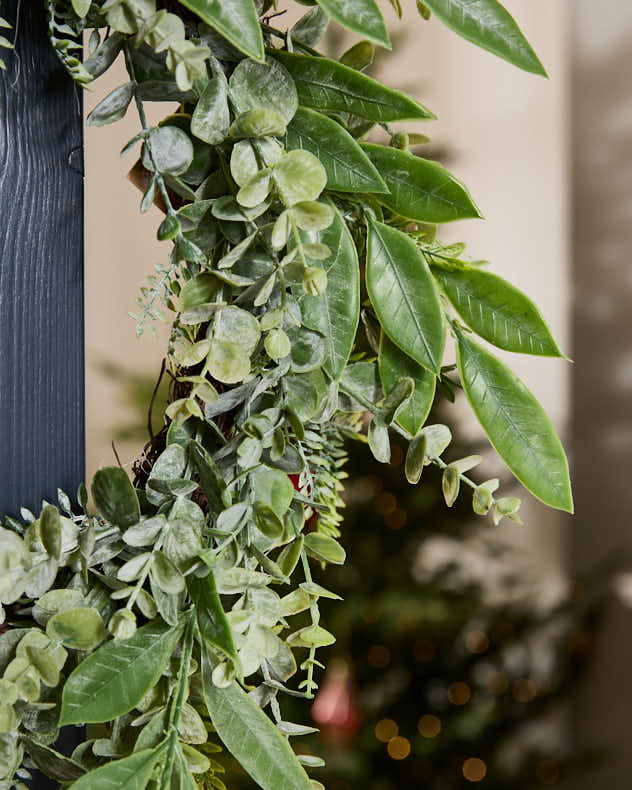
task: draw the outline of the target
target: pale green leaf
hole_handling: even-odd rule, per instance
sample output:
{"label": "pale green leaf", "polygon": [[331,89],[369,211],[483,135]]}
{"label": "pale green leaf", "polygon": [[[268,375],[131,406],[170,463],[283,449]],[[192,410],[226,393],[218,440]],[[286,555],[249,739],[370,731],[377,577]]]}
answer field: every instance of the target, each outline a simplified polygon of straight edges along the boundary
{"label": "pale green leaf", "polygon": [[140,508],[137,495],[125,470],[119,467],[106,467],[96,472],[91,487],[93,500],[100,513],[109,521],[124,530],[138,522],[140,518]]}
{"label": "pale green leaf", "polygon": [[226,78],[221,68],[217,67],[199,99],[192,116],[190,128],[194,136],[212,145],[216,145],[222,142],[227,136],[230,124],[230,116],[228,102],[228,87]]}
{"label": "pale green leaf", "polygon": [[539,75],[546,76],[544,68],[532,48],[507,10],[496,0],[424,0],[425,5],[450,28],[466,39],[508,61],[522,69]]}
{"label": "pale green leaf", "polygon": [[538,498],[548,505],[569,512],[574,512],[567,461],[561,443],[541,405],[512,371],[490,353],[459,332],[457,336],[457,361],[464,390],[475,413],[495,449],[516,477]]}
{"label": "pale green leaf", "polygon": [[478,335],[499,348],[510,351],[543,356],[563,356],[559,349],[537,307],[525,294],[497,275],[475,268],[448,270],[437,267],[432,269],[433,274],[462,318]]}
{"label": "pale green leaf", "polygon": [[320,110],[348,112],[366,119],[381,122],[400,120],[430,119],[436,117],[421,105],[404,94],[384,86],[375,80],[353,69],[326,58],[319,58],[284,52],[275,52],[274,56],[287,68],[296,85],[300,105]]}
{"label": "pale green leaf", "polygon": [[71,785],[74,790],[145,790],[152,776],[155,767],[162,755],[162,747],[157,747],[150,750],[140,751],[122,759],[112,761],[85,774]]}
{"label": "pale green leaf", "polygon": [[408,152],[387,146],[363,143],[362,148],[376,167],[388,187],[389,193],[376,195],[379,201],[399,215],[415,220],[432,223],[442,223],[460,219],[481,217],[466,188],[451,174],[437,163],[416,156]]}
{"label": "pale green leaf", "polygon": [[369,295],[383,329],[393,342],[415,361],[435,374],[439,373],[446,339],[445,326],[441,306],[435,284],[425,259],[415,244],[406,234],[382,223],[371,221],[369,225],[366,281]]}
{"label": "pale green leaf", "polygon": [[352,31],[390,50],[391,44],[382,15],[374,0],[318,0],[319,4],[332,19]]}
{"label": "pale green leaf", "polygon": [[286,68],[276,60],[270,58],[264,63],[259,63],[253,60],[245,59],[238,64],[230,78],[229,85],[230,95],[238,114],[258,109],[264,109],[273,110],[281,116],[286,124],[292,119],[298,107],[298,100],[296,88],[292,79]]}

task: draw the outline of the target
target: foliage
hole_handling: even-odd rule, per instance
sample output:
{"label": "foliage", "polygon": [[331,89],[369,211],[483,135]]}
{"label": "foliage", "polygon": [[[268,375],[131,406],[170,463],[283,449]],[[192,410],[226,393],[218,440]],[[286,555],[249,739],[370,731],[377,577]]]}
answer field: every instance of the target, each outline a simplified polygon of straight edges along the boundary
{"label": "foliage", "polygon": [[[5,787],[18,786],[33,765],[75,788],[224,788],[217,736],[262,790],[322,788],[304,769],[321,765],[314,755],[295,755],[286,739],[305,734],[305,728],[282,719],[280,695],[311,699],[316,689],[317,650],[336,641],[320,622],[319,600],[338,596],[312,579],[312,566],[340,565],[346,560],[340,537],[345,436],[367,442],[377,461],[389,462],[393,431],[409,442],[404,471],[413,485],[429,464],[443,469],[443,496],[452,506],[462,485],[472,489],[474,512],[518,520],[519,499],[495,496],[498,480],[475,483],[467,475],[480,458],[442,460],[452,436],[444,425],[424,425],[436,388],[449,395],[453,386],[443,356],[448,330],[457,341],[459,374],[468,398],[496,450],[519,479],[551,507],[573,509],[566,460],[553,428],[533,396],[505,365],[471,339],[472,330],[494,345],[527,353],[562,356],[534,305],[513,287],[464,258],[462,245],[443,246],[436,238],[436,224],[480,215],[466,188],[447,170],[408,151],[418,137],[391,128],[390,122],[434,118],[422,104],[364,74],[376,44],[390,46],[383,19],[373,0],[320,0],[288,32],[275,29],[270,1],[46,0],[51,43],[66,68],[80,85],[93,81],[123,52],[129,78],[94,107],[87,122],[100,127],[122,118],[134,102],[141,129],[122,151],[141,150],[136,170],[145,184],[141,212],[156,203],[166,214],[156,233],[171,251],[139,299],[138,331],[165,308],[174,312],[166,366],[172,386],[164,424],[137,465],[134,485],[120,467],[102,468],[92,482],[93,513],[83,486],[74,506],[62,491],[57,506],[45,502],[39,518],[24,510],[22,523],[7,517],[0,544],[1,594],[9,627],[0,637],[3,698],[0,707],[0,775]],[[430,8],[460,33],[520,66],[536,71],[531,50],[503,8],[492,0],[476,0],[461,18],[449,3],[418,4],[423,17]],[[329,17],[366,38],[335,61],[314,52]],[[98,724],[96,733],[67,758],[53,749],[60,726]],[[153,128],[146,123],[145,101],[177,101],[179,109]],[[91,30],[86,62],[72,54],[85,30]],[[386,147],[365,141],[374,126],[389,135]],[[362,419],[371,413],[365,437]]]}

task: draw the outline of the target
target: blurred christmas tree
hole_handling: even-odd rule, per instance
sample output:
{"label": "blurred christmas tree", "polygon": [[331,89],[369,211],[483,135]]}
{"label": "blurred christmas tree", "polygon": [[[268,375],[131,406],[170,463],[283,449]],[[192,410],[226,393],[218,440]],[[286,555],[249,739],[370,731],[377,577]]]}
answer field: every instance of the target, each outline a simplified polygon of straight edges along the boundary
{"label": "blurred christmas tree", "polygon": [[578,602],[575,588],[561,580],[543,578],[518,549],[499,541],[499,531],[479,520],[472,523],[471,504],[465,492],[449,512],[440,498],[441,482],[429,467],[417,487],[408,486],[401,473],[402,450],[394,448],[392,465],[367,472],[366,454],[351,447],[344,540],[350,564],[340,574],[334,589],[345,597],[345,606],[322,607],[325,621],[339,636],[333,652],[339,658],[323,681],[311,713],[322,733],[304,744],[328,760],[320,778],[329,790],[413,790],[451,790],[479,783],[489,790],[560,785],[578,765],[564,737],[563,708],[589,651],[598,605]]}

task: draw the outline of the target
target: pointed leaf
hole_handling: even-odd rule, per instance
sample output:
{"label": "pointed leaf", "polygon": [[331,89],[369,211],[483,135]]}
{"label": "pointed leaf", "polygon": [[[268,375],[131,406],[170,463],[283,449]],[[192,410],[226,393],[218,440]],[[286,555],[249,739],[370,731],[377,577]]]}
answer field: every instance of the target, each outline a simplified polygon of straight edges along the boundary
{"label": "pointed leaf", "polygon": [[352,31],[390,50],[391,45],[383,18],[374,0],[318,0],[319,4],[332,19]]}
{"label": "pointed leaf", "polygon": [[199,99],[192,116],[190,128],[194,136],[210,144],[216,145],[222,142],[226,138],[230,124],[230,116],[228,102],[228,85],[223,70],[219,66],[213,69],[214,73]]}
{"label": "pointed leaf", "polygon": [[287,150],[300,149],[307,150],[320,160],[327,174],[327,188],[351,193],[386,192],[387,187],[377,170],[355,139],[337,122],[319,112],[300,106],[287,128],[286,139]]}
{"label": "pointed leaf", "polygon": [[238,49],[256,60],[263,61],[265,57],[262,35],[257,13],[253,0],[180,0],[180,3],[194,12],[205,22],[216,30]]}
{"label": "pointed leaf", "polygon": [[457,361],[464,390],[475,413],[495,449],[516,477],[538,498],[548,505],[569,512],[574,512],[567,462],[562,445],[542,407],[520,380],[501,361],[459,331],[457,338]]}
{"label": "pointed leaf", "polygon": [[155,767],[162,755],[162,747],[157,747],[153,749],[136,752],[125,758],[109,762],[102,766],[85,774],[72,785],[73,790],[124,790],[144,790],[148,785]]}
{"label": "pointed leaf", "polygon": [[298,92],[299,104],[319,110],[348,112],[378,122],[435,118],[433,114],[421,105],[404,94],[386,87],[370,77],[332,60],[284,52],[275,52],[273,56],[285,66],[294,80]]}
{"label": "pointed leaf", "polygon": [[414,391],[408,402],[399,411],[396,419],[400,426],[413,436],[417,434],[425,422],[431,408],[434,399],[436,380],[436,376],[431,373],[408,356],[390,340],[386,334],[382,332],[378,361],[381,382],[384,392],[390,392],[402,378],[409,377],[414,381],[415,387]]}
{"label": "pointed leaf", "polygon": [[211,571],[203,578],[192,575],[187,578],[187,586],[189,594],[195,606],[195,610],[199,631],[205,643],[212,648],[221,652],[232,662],[237,674],[241,675],[240,663],[234,643],[232,633],[219,597],[216,587],[213,572]]}
{"label": "pointed leaf", "polygon": [[69,677],[64,685],[60,721],[61,725],[105,722],[129,712],[157,682],[181,635],[184,624],[171,629],[161,621],[143,626],[130,639],[110,641],[82,661]]}
{"label": "pointed leaf", "polygon": [[448,270],[436,267],[431,271],[462,318],[478,335],[499,348],[510,351],[543,356],[563,356],[559,349],[537,307],[527,296],[499,276],[476,268]]}
{"label": "pointed leaf", "polygon": [[355,245],[346,224],[338,210],[334,208],[334,218],[332,224],[323,231],[302,233],[306,243],[323,243],[329,248],[330,254],[321,263],[327,275],[327,288],[321,296],[303,295],[300,301],[304,326],[323,334],[327,346],[326,357],[323,367],[332,379],[338,379],[341,375],[352,350],[359,321],[360,287],[359,264]]}
{"label": "pointed leaf", "polygon": [[220,690],[212,682],[212,665],[207,656],[203,656],[203,684],[205,701],[212,723],[225,746],[262,790],[312,790],[310,780],[284,737],[265,714],[236,683]]}
{"label": "pointed leaf", "polygon": [[506,60],[524,70],[540,75],[547,76],[544,68],[513,18],[497,0],[424,0],[425,5],[450,28],[466,39]]}
{"label": "pointed leaf", "polygon": [[405,234],[382,223],[371,221],[369,225],[366,280],[369,296],[384,330],[393,342],[414,360],[433,373],[439,374],[445,343],[445,326],[436,287],[425,260],[413,241]]}
{"label": "pointed leaf", "polygon": [[363,143],[362,148],[379,171],[389,190],[390,194],[381,194],[376,197],[381,203],[400,215],[414,220],[433,223],[442,223],[460,219],[481,217],[479,212],[467,190],[457,179],[440,165],[412,154],[392,147]]}

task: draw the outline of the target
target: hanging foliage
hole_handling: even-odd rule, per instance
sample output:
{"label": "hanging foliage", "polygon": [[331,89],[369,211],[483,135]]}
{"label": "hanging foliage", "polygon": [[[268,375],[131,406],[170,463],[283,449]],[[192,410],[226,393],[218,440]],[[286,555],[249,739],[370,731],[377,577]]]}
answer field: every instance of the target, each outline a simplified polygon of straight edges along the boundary
{"label": "hanging foliage", "polygon": [[[429,464],[441,467],[447,505],[468,488],[475,513],[518,520],[519,499],[496,496],[498,480],[475,482],[468,474],[480,458],[448,459],[449,427],[424,424],[435,395],[455,385],[443,356],[448,333],[456,340],[458,376],[475,413],[500,457],[523,484],[551,507],[573,511],[567,464],[559,439],[533,395],[504,364],[472,338],[474,333],[502,350],[563,357],[535,305],[511,285],[463,256],[463,245],[443,245],[436,236],[438,223],[481,216],[465,185],[443,167],[408,150],[421,139],[389,124],[434,118],[422,104],[364,74],[375,45],[391,48],[385,23],[374,0],[318,0],[289,31],[273,27],[278,17],[268,0],[45,0],[51,44],[75,81],[90,84],[123,53],[128,79],[97,104],[87,122],[98,127],[115,122],[135,107],[140,129],[122,150],[139,156],[133,172],[144,186],[141,212],[156,204],[165,213],[156,235],[168,245],[167,260],[142,288],[135,317],[139,333],[166,311],[173,316],[166,365],[173,386],[163,425],[136,466],[134,482],[118,467],[101,469],[92,482],[92,503],[83,485],[74,504],[61,490],[57,506],[45,502],[39,517],[23,509],[21,522],[8,516],[0,533],[0,595],[7,627],[0,637],[0,784],[18,788],[35,765],[62,785],[77,788],[224,788],[221,748],[227,749],[262,790],[315,790],[323,786],[306,773],[322,761],[290,747],[289,739],[312,731],[282,717],[283,695],[311,700],[318,686],[318,650],[336,639],[320,622],[319,599],[338,596],[312,579],[312,567],[344,564],[341,491],[348,438],[366,442],[378,462],[389,462],[392,432],[407,441],[406,478],[415,485]],[[422,18],[432,11],[458,33],[528,71],[544,71],[511,17],[496,0],[417,3]],[[314,50],[331,19],[364,38],[335,61]],[[53,746],[61,727],[88,723],[101,726],[68,757]],[[179,110],[152,127],[144,113],[146,101],[176,101]],[[385,146],[365,141],[373,128],[388,136]],[[85,61],[79,59],[78,39],[90,30]]]}

